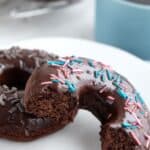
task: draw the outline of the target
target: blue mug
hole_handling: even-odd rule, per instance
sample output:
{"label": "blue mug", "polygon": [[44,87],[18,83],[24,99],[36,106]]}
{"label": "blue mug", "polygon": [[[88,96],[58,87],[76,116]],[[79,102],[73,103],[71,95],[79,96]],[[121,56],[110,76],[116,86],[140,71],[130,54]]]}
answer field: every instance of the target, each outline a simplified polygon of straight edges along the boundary
{"label": "blue mug", "polygon": [[96,40],[101,42],[115,46],[126,50],[144,59],[149,60],[150,60],[150,5],[146,5],[138,3],[131,2],[126,0],[97,0],[96,5]]}

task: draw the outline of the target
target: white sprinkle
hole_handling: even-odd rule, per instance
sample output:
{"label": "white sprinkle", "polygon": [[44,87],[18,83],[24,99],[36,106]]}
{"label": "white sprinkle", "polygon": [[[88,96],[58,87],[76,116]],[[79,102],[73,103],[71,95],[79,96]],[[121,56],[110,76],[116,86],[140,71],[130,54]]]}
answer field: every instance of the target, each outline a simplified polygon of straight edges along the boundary
{"label": "white sprinkle", "polygon": [[30,135],[27,129],[25,129],[25,136],[29,136]]}
{"label": "white sprinkle", "polygon": [[79,73],[79,74],[84,72],[80,69],[72,69],[72,73]]}
{"label": "white sprinkle", "polygon": [[145,112],[144,117],[147,118],[148,118],[149,113],[147,112]]}
{"label": "white sprinkle", "polygon": [[139,120],[137,116],[133,111],[132,114],[135,119],[140,127],[143,127],[142,122],[141,124],[140,118]]}
{"label": "white sprinkle", "polygon": [[11,114],[15,112],[17,109],[17,107],[12,107],[8,112]]}
{"label": "white sprinkle", "polygon": [[0,74],[4,72],[3,71],[5,67],[4,65],[0,64]]}
{"label": "white sprinkle", "polygon": [[35,63],[36,67],[39,67],[40,65],[39,58],[35,58]]}
{"label": "white sprinkle", "polygon": [[21,69],[23,68],[23,61],[21,60],[19,60],[19,64]]}
{"label": "white sprinkle", "polygon": [[4,98],[5,96],[6,95],[2,94],[0,96],[0,105],[4,106],[5,104]]}
{"label": "white sprinkle", "polygon": [[149,135],[145,133],[144,134],[144,135],[147,140],[146,145],[147,150],[148,149],[150,145],[150,135]]}
{"label": "white sprinkle", "polygon": [[108,119],[113,115],[111,114],[109,114],[107,118]]}

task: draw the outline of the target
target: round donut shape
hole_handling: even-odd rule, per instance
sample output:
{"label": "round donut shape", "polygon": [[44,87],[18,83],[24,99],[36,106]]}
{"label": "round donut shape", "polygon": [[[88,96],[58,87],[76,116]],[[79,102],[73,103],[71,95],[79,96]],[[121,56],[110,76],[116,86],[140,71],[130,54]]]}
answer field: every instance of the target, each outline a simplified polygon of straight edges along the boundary
{"label": "round donut shape", "polygon": [[[65,126],[67,124],[72,121],[77,111],[77,106],[74,101],[72,102],[66,100],[63,105],[67,102],[67,109],[71,109],[65,115],[60,112],[61,108],[55,105],[55,109],[57,113],[49,117],[38,117],[33,114],[25,111],[23,104],[24,89],[27,81],[34,69],[39,67],[47,61],[48,59],[53,60],[57,58],[57,56],[51,54],[51,55],[43,51],[35,50],[20,49],[19,47],[14,47],[8,50],[1,50],[0,53],[0,137],[2,137],[14,140],[23,141],[33,140],[46,134],[54,132]],[[58,114],[60,114],[58,119]]]}
{"label": "round donut shape", "polygon": [[[105,150],[111,149],[116,150],[150,150],[150,113],[144,102],[142,98],[129,81],[121,75],[116,72],[110,67],[100,62],[97,62],[93,60],[84,58],[78,58],[73,56],[71,57],[60,58],[53,61],[49,61],[45,64],[35,70],[30,77],[27,83],[23,102],[26,111],[30,112],[35,115],[41,117],[51,117],[55,112],[55,108],[54,101],[59,101],[60,98],[63,105],[66,99],[79,103],[79,108],[88,110],[95,115],[102,125],[102,131],[100,132],[102,143],[102,149]],[[64,115],[66,115],[65,111],[61,110]],[[62,107],[68,107],[68,104]]]}

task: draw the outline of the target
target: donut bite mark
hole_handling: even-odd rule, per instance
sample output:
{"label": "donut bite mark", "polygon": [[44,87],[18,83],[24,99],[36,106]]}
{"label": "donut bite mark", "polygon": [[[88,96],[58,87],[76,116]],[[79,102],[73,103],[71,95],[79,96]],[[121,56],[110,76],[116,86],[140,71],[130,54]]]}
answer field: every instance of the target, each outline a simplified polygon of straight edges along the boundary
{"label": "donut bite mark", "polygon": [[[79,109],[85,109],[89,111],[95,115],[98,120],[102,123],[102,131],[100,132],[103,150],[113,149],[120,150],[134,150],[138,149],[143,150],[149,150],[150,146],[149,142],[150,128],[150,113],[141,96],[140,95],[128,80],[108,66],[90,59],[82,58],[78,58],[73,56],[71,57],[60,58],[53,61],[49,61],[45,64],[35,70],[28,81],[25,91],[24,100],[24,104],[26,111],[30,112],[35,115],[41,117],[48,117],[55,114],[56,106],[54,101],[59,102],[56,104],[60,105],[61,104],[65,106],[65,110],[61,108],[61,112],[68,117],[67,113],[69,114],[71,110],[67,107],[70,106],[74,103],[74,107],[79,107]],[[59,113],[58,116],[62,116]]]}

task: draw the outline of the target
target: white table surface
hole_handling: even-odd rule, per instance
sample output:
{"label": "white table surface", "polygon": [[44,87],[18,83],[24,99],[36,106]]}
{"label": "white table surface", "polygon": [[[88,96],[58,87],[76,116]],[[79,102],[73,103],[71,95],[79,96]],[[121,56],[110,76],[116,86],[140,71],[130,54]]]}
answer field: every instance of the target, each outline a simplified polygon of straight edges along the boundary
{"label": "white table surface", "polygon": [[10,45],[15,42],[33,38],[43,37],[54,36],[58,36],[73,37],[89,39],[94,39],[94,10],[94,0],[82,0],[82,2],[73,5],[63,9],[52,12],[46,15],[35,17],[29,19],[19,20],[6,20],[1,19],[0,22],[0,43],[3,45]]}

